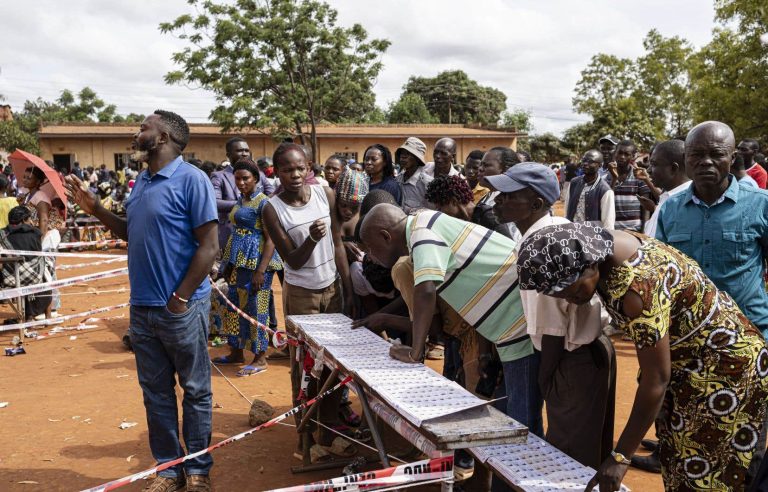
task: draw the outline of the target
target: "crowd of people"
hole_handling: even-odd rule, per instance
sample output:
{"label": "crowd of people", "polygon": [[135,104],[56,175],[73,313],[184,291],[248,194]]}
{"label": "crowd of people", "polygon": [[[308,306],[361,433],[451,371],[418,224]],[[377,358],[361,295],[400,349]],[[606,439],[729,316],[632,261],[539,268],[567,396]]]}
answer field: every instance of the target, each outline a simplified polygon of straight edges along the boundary
{"label": "crowd of people", "polygon": [[[494,406],[579,462],[598,470],[591,484],[603,491],[617,491],[629,465],[661,473],[667,490],[755,490],[766,478],[766,399],[768,395],[768,297],[765,278],[768,249],[768,177],[757,141],[744,139],[737,145],[733,131],[723,122],[703,122],[682,139],[656,143],[645,167],[633,142],[606,135],[579,159],[568,159],[558,171],[506,146],[470,151],[461,162],[452,138],[438,139],[430,157],[425,143],[414,135],[393,151],[380,143],[368,147],[360,164],[335,154],[319,166],[309,148],[291,141],[279,144],[271,157],[254,158],[244,137],[227,141],[224,164],[184,160],[181,155],[189,140],[189,128],[181,116],[160,109],[145,119],[133,140],[135,164],[120,174],[75,167],[65,182],[73,207],[103,223],[114,236],[128,241],[131,316],[128,334],[146,407],[151,452],[159,464],[208,447],[211,438],[212,404],[209,340],[218,336],[229,348],[212,363],[239,365],[238,377],[262,374],[273,359],[289,358],[293,399],[312,396],[320,389],[316,380],[302,381],[303,361],[297,361],[294,348],[268,353],[268,328],[279,329],[275,303],[281,301],[285,315],[345,312],[356,326],[392,340],[391,357],[414,364],[427,358],[443,360],[443,376],[486,398],[502,398]],[[56,249],[45,238],[60,227],[60,207],[38,191],[45,183],[32,166],[25,175],[21,197],[0,198],[0,215],[9,221],[0,240],[14,249]],[[328,429],[351,434],[362,422],[341,390],[319,401],[319,419],[323,425],[302,436],[296,450],[308,449],[313,463],[354,453],[353,444]],[[616,363],[613,334],[634,342],[641,370],[630,418],[614,443]],[[149,491],[210,491],[211,454],[204,454],[163,471],[145,487]],[[469,453],[457,452],[457,477],[471,476],[474,464]],[[180,442],[175,391],[176,375],[183,390],[183,448]],[[108,201],[104,188],[127,186],[120,199]],[[220,284],[229,304],[209,285],[209,274]],[[0,175],[0,197],[14,187]],[[654,451],[649,457],[634,456],[641,445]],[[653,424],[658,441],[642,439]],[[492,490],[506,490],[502,480],[493,479]],[[282,283],[282,299],[273,294],[275,281]],[[553,210],[564,199],[564,218]],[[260,322],[252,325],[238,310]]]}

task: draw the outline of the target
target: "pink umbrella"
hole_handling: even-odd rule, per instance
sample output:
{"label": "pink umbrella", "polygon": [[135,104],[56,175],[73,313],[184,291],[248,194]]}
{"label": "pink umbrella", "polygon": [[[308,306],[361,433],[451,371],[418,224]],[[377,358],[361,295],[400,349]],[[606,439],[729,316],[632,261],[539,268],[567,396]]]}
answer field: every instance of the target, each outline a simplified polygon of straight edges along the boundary
{"label": "pink umbrella", "polygon": [[20,183],[27,168],[33,166],[41,169],[49,182],[44,185],[40,188],[50,195],[52,190],[54,196],[48,196],[52,200],[57,197],[63,201],[65,214],[66,214],[67,197],[63,183],[58,172],[46,164],[44,160],[39,157],[24,151],[18,149],[8,156],[14,174]]}

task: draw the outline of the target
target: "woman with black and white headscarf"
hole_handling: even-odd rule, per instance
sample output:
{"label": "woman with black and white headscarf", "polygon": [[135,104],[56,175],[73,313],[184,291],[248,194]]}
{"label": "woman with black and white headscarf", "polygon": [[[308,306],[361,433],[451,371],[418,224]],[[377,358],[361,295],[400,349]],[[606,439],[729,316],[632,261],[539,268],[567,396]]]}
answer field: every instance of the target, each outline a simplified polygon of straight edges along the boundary
{"label": "woman with black and white headscarf", "polygon": [[666,490],[744,490],[748,466],[756,447],[763,420],[764,401],[768,395],[768,352],[763,336],[743,314],[728,294],[718,290],[694,261],[667,245],[638,234],[606,230],[588,223],[570,223],[547,227],[537,231],[522,244],[518,260],[520,287],[580,304],[588,301],[597,291],[615,322],[634,340],[641,371],[638,388],[630,418],[611,456],[602,465],[587,489],[599,483],[601,492],[618,490],[631,458],[656,416],[663,478]]}

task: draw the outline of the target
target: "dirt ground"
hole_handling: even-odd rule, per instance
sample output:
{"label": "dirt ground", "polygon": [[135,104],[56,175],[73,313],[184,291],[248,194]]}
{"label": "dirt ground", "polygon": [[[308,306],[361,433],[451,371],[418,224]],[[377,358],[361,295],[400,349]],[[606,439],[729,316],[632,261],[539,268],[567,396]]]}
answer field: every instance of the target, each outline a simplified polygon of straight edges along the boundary
{"label": "dirt ground", "polygon": [[[124,349],[120,340],[128,325],[127,308],[98,316],[115,318],[95,322],[96,328],[66,332],[46,339],[26,341],[27,355],[0,358],[0,402],[9,402],[8,406],[0,409],[0,425],[4,438],[0,451],[0,490],[15,491],[50,490],[81,490],[152,467],[154,463],[149,450],[144,409],[132,354]],[[295,428],[279,425],[256,433],[241,441],[214,451],[213,483],[218,491],[265,490],[339,476],[339,470],[293,475],[289,467],[301,464],[292,456],[296,440]],[[281,413],[290,408],[290,390],[287,360],[271,362],[266,373],[246,378],[236,378],[237,367],[225,366],[220,368],[247,397],[266,400]],[[248,429],[249,404],[214,370],[213,377],[214,402],[213,443]],[[64,289],[62,315],[127,302],[128,293],[98,293],[128,286],[125,275]],[[615,337],[618,360],[618,381],[616,439],[626,422],[636,388],[637,363],[632,345]],[[635,491],[662,491],[661,477],[630,469],[625,483]],[[116,268],[113,264],[62,271],[59,278]],[[8,346],[14,333],[0,333],[0,345]],[[11,317],[9,306],[0,306],[0,319]],[[211,348],[211,356],[224,354],[227,348]],[[121,422],[137,422],[136,426],[120,430]],[[140,490],[144,481],[121,489]],[[81,263],[83,259],[64,259],[61,264]],[[280,294],[279,284],[275,280],[275,290]],[[74,320],[64,326],[76,326]]]}

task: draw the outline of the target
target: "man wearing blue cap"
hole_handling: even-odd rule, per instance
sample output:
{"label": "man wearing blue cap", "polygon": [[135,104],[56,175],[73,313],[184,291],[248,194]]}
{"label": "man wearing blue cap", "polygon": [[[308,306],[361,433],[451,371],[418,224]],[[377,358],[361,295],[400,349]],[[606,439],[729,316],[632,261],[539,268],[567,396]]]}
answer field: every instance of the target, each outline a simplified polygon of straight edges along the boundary
{"label": "man wearing blue cap", "polygon": [[[538,380],[547,409],[548,425],[546,440],[586,466],[597,468],[613,449],[613,426],[615,383],[615,355],[611,341],[601,333],[601,304],[596,295],[587,305],[573,305],[564,300],[546,296],[530,290],[521,290],[520,294],[527,323],[527,330],[535,348],[542,352]],[[545,227],[569,222],[568,219],[551,215],[551,206],[559,199],[560,191],[557,175],[548,166],[530,162],[516,165],[503,174],[486,178],[487,183],[499,193],[495,199],[494,212],[501,223],[514,222],[522,237],[517,247],[534,232]]]}

